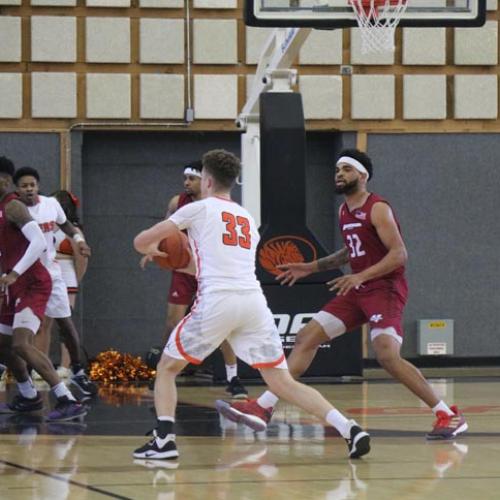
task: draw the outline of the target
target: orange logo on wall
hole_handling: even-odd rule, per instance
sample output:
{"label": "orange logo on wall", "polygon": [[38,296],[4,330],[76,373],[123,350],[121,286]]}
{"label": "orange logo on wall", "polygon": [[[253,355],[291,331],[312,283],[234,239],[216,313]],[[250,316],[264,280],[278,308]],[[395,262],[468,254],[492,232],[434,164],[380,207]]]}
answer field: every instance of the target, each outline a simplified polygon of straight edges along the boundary
{"label": "orange logo on wall", "polygon": [[300,263],[316,259],[317,254],[316,249],[312,243],[306,239],[298,236],[288,235],[271,238],[266,241],[261,247],[258,253],[259,264],[270,274],[277,275],[282,272],[276,266],[281,264],[294,263]]}

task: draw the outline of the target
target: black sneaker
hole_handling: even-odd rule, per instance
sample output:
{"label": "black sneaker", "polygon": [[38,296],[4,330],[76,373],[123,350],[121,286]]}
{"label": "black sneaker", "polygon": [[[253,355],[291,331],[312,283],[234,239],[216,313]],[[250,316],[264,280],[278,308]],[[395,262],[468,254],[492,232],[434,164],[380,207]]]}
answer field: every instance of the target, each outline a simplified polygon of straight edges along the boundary
{"label": "black sneaker", "polygon": [[94,396],[97,392],[97,385],[90,381],[86,374],[82,374],[80,375],[73,375],[70,379],[70,383],[78,388],[84,395],[89,396]]}
{"label": "black sneaker", "polygon": [[237,376],[232,378],[226,388],[226,392],[230,394],[232,398],[239,399],[247,399],[248,395],[248,392],[242,384],[239,378]]}
{"label": "black sneaker", "polygon": [[0,403],[0,413],[14,413],[31,412],[41,410],[43,407],[43,402],[41,397],[38,393],[34,398],[28,398],[24,397],[20,394],[15,396],[11,403]]}
{"label": "black sneaker", "polygon": [[49,413],[47,417],[47,421],[52,422],[56,422],[64,421],[75,420],[79,419],[87,414],[88,408],[80,402],[70,399],[64,395],[63,397],[59,398],[54,409]]}
{"label": "black sneaker", "polygon": [[349,454],[349,458],[358,458],[369,453],[370,449],[370,437],[368,433],[362,430],[363,429],[352,420],[353,424],[350,430],[350,438],[346,440],[348,446]]}
{"label": "black sneaker", "polygon": [[179,457],[175,441],[175,434],[169,434],[163,439],[158,436],[156,429],[153,432],[153,438],[147,443],[133,452],[134,458],[149,459],[175,459]]}

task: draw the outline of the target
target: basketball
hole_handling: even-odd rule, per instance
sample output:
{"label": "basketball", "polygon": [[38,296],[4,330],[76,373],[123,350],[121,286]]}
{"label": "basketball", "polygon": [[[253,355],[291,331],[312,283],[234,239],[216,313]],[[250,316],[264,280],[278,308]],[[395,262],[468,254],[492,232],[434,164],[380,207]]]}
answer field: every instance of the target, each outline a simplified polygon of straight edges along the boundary
{"label": "basketball", "polygon": [[184,233],[179,230],[167,238],[161,240],[158,247],[160,251],[167,253],[167,257],[155,256],[153,259],[156,264],[161,268],[170,270],[181,269],[187,266],[189,263],[191,256],[188,238]]}

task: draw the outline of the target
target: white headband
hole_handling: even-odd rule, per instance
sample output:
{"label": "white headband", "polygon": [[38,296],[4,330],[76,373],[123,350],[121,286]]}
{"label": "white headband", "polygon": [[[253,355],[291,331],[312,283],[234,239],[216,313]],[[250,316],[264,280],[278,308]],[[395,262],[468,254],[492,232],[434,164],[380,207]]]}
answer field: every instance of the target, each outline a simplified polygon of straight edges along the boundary
{"label": "white headband", "polygon": [[184,175],[189,175],[199,177],[201,178],[201,172],[189,166],[184,169]]}
{"label": "white headband", "polygon": [[337,166],[342,163],[344,163],[348,164],[353,167],[361,173],[367,174],[367,175],[369,179],[370,175],[368,171],[361,162],[351,157],[347,156],[342,156],[342,157],[338,159],[336,164]]}

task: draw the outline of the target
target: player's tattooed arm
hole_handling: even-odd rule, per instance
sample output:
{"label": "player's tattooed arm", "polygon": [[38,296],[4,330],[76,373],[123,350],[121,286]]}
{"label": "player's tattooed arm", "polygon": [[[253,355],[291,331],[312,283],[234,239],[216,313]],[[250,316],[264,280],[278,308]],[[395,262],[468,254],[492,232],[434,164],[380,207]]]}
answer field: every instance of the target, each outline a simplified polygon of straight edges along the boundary
{"label": "player's tattooed arm", "polygon": [[16,225],[20,229],[26,224],[33,220],[25,204],[18,200],[12,200],[6,205],[5,210],[6,217],[8,221]]}
{"label": "player's tattooed arm", "polygon": [[317,260],[317,268],[319,272],[327,271],[335,269],[341,267],[349,262],[349,251],[346,246],[340,250],[330,255]]}

